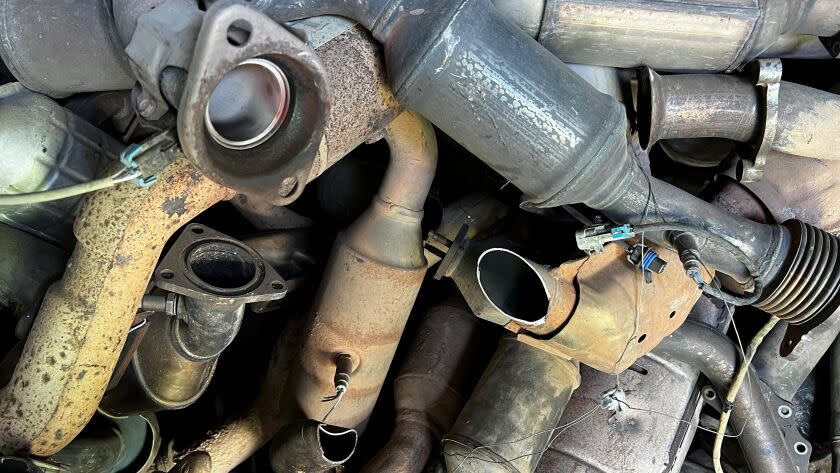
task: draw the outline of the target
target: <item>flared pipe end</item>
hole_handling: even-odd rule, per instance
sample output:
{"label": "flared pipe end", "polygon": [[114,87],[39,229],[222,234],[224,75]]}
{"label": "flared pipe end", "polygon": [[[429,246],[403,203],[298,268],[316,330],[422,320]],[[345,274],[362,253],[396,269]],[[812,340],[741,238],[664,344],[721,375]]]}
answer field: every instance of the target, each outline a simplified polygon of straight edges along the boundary
{"label": "flared pipe end", "polygon": [[482,294],[493,307],[512,321],[526,328],[542,328],[549,322],[552,307],[556,305],[561,294],[558,290],[558,283],[549,270],[505,248],[489,248],[479,256],[476,266],[476,278]]}
{"label": "flared pipe end", "polygon": [[656,101],[661,100],[658,93],[661,76],[652,69],[648,67],[643,67],[637,72],[638,85],[636,101],[636,116],[640,145],[646,150],[659,140],[659,128],[658,123],[659,117],[657,111],[658,107]]}
{"label": "flared pipe end", "polygon": [[270,450],[270,461],[272,469],[275,473],[319,473],[340,466],[350,459],[355,452],[358,439],[358,434],[356,430],[335,426],[312,420],[307,420],[289,425],[280,431],[273,441]]}

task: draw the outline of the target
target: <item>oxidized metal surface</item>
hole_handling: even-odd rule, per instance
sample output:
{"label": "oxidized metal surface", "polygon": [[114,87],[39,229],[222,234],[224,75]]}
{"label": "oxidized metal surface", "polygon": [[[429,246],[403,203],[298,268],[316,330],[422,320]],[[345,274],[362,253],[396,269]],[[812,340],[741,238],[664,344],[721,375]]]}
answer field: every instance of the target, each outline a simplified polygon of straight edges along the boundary
{"label": "oxidized metal surface", "polygon": [[288,384],[291,367],[302,341],[302,330],[305,319],[301,314],[293,314],[275,344],[266,372],[266,376],[254,404],[242,415],[232,419],[208,432],[193,446],[158,459],[156,463],[158,469],[168,471],[176,461],[195,451],[206,452],[212,457],[212,473],[227,473],[251,456],[264,445],[287,423],[297,414]]}
{"label": "oxidized metal surface", "polygon": [[606,245],[604,252],[584,259],[566,263],[554,270],[559,278],[574,278],[578,291],[574,310],[562,329],[546,342],[567,356],[604,372],[615,373],[623,371],[641,356],[653,349],[661,340],[681,325],[701,293],[694,283],[683,273],[677,254],[671,250],[655,246],[651,247],[669,264],[661,274],[654,275],[652,284],[645,284],[639,269],[626,262],[626,252],[620,245]]}
{"label": "oxidized metal surface", "polygon": [[[276,204],[285,204],[298,197],[308,179],[313,159],[319,148],[330,109],[331,92],[321,60],[303,41],[265,15],[243,5],[220,3],[211,7],[204,16],[180,104],[178,118],[178,134],[185,153],[194,164],[211,179],[242,192],[257,196]],[[244,61],[258,57],[269,60],[282,70],[294,92],[290,97],[290,113],[285,117],[282,128],[257,146],[246,150],[226,148],[215,143],[206,125],[206,118],[211,99],[223,78]],[[238,46],[230,42],[227,29],[238,22],[248,25],[248,34]],[[280,184],[284,182],[289,183],[285,188]]]}
{"label": "oxidized metal surface", "polygon": [[563,431],[544,454],[536,471],[540,473],[574,472],[579,473],[648,472],[677,473],[692,441],[703,402],[699,392],[698,378],[699,372],[687,364],[651,354],[638,359],[635,369],[625,371],[620,376],[621,386],[626,394],[626,404],[622,412],[614,413],[600,408],[586,417],[588,412],[600,404],[602,394],[616,386],[616,376],[600,372],[586,366],[581,366],[581,384],[569,401],[558,425],[565,425],[578,419],[584,418]]}
{"label": "oxidized metal surface", "polygon": [[805,159],[781,155],[770,158],[765,169],[765,178],[761,181],[747,185],[769,208],[778,221],[796,218],[835,234],[840,233],[840,161],[824,161],[813,159]]}
{"label": "oxidized metal surface", "polygon": [[332,405],[321,400],[334,392],[335,358],[345,353],[352,357],[355,365],[349,388],[327,421],[337,426],[363,429],[376,401],[425,274],[427,262],[424,256],[421,233],[422,207],[432,181],[437,160],[437,148],[433,129],[429,123],[414,113],[406,111],[386,129],[385,136],[391,152],[389,165],[376,198],[366,212],[337,238],[313,306],[293,383],[298,406],[309,419],[322,419]]}
{"label": "oxidized metal surface", "polygon": [[322,285],[313,307],[312,316],[300,354],[300,369],[293,383],[299,405],[307,418],[322,419],[333,403],[321,402],[324,397],[334,392],[334,360],[337,355],[348,352],[353,358],[357,366],[352,374],[350,387],[338,407],[329,417],[328,422],[342,427],[355,428],[364,425],[377,399],[397,346],[425,274],[425,266],[413,269],[404,269],[381,263],[357,252],[347,245],[342,235],[336,245],[324,274]]}
{"label": "oxidized metal surface", "polygon": [[322,62],[332,90],[333,99],[323,138],[309,174],[309,181],[314,179],[352,150],[380,131],[398,115],[401,109],[388,85],[380,46],[362,26],[355,26],[315,49]]}
{"label": "oxidized metal surface", "polygon": [[52,286],[47,294],[10,383],[0,393],[0,448],[4,453],[25,450],[36,455],[50,455],[69,443],[93,415],[107,385],[139,303],[164,244],[175,231],[199,213],[220,200],[232,197],[232,192],[205,178],[183,158],[179,158],[161,173],[156,184],[146,189],[126,184],[91,194],[74,226],[78,241],[63,278]]}

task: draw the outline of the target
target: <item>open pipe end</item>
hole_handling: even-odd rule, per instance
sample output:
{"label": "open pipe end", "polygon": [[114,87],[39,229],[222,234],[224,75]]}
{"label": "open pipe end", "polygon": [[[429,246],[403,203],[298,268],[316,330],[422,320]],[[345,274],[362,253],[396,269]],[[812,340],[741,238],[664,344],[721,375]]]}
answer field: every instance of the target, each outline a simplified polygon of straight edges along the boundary
{"label": "open pipe end", "polygon": [[350,459],[355,452],[358,439],[358,434],[355,430],[324,424],[318,425],[318,438],[321,455],[325,461],[334,466],[338,466],[343,464]]}
{"label": "open pipe end", "polygon": [[283,70],[272,61],[262,58],[253,58],[242,62],[223,77],[210,95],[205,111],[205,125],[211,137],[220,145],[230,149],[248,149],[258,146],[273,136],[284,122],[289,110],[291,94],[289,82]]}
{"label": "open pipe end", "polygon": [[512,251],[502,248],[492,248],[483,252],[478,259],[476,274],[482,293],[493,306],[515,322],[528,326],[539,326],[545,324],[551,299],[551,292],[542,275],[543,269]]}
{"label": "open pipe end", "polygon": [[653,124],[657,123],[658,117],[653,116],[657,108],[653,102],[656,98],[654,89],[659,81],[659,75],[649,67],[644,67],[637,72],[638,84],[636,103],[636,118],[640,144],[645,150],[649,149],[651,145],[659,140],[657,129],[652,129]]}

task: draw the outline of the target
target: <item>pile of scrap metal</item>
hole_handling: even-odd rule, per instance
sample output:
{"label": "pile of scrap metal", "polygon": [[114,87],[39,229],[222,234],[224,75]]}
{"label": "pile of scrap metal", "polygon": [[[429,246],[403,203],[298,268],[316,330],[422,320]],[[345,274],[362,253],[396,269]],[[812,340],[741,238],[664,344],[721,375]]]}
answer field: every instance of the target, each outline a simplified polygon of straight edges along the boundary
{"label": "pile of scrap metal", "polygon": [[840,273],[840,62],[840,10],[836,0],[636,0],[248,0],[0,0],[0,378],[0,472],[458,472],[840,472]]}

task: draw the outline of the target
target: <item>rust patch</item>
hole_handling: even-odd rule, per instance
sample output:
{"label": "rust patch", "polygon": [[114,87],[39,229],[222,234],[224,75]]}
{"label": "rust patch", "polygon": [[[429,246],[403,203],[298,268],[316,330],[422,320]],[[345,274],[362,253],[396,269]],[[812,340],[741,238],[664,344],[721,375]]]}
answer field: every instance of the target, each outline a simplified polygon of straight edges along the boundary
{"label": "rust patch", "polygon": [[187,210],[186,207],[186,197],[180,196],[182,197],[175,197],[166,199],[161,206],[161,210],[169,217],[179,216],[185,214]]}
{"label": "rust patch", "polygon": [[[232,197],[233,192],[199,175],[183,156],[169,165],[159,176],[159,181],[151,187],[119,186],[92,193],[85,199],[74,229],[78,240],[63,277],[51,287],[43,302],[13,376],[23,379],[40,379],[42,383],[11,385],[0,391],[0,411],[11,412],[22,411],[22,417],[0,417],[0,450],[4,453],[25,451],[36,456],[49,456],[61,449],[75,437],[94,414],[115,364],[138,305],[159,256],[159,251],[172,233],[200,212],[219,201]],[[62,376],[55,375],[55,349],[60,347]],[[61,431],[61,439],[56,439],[55,432]]]}

